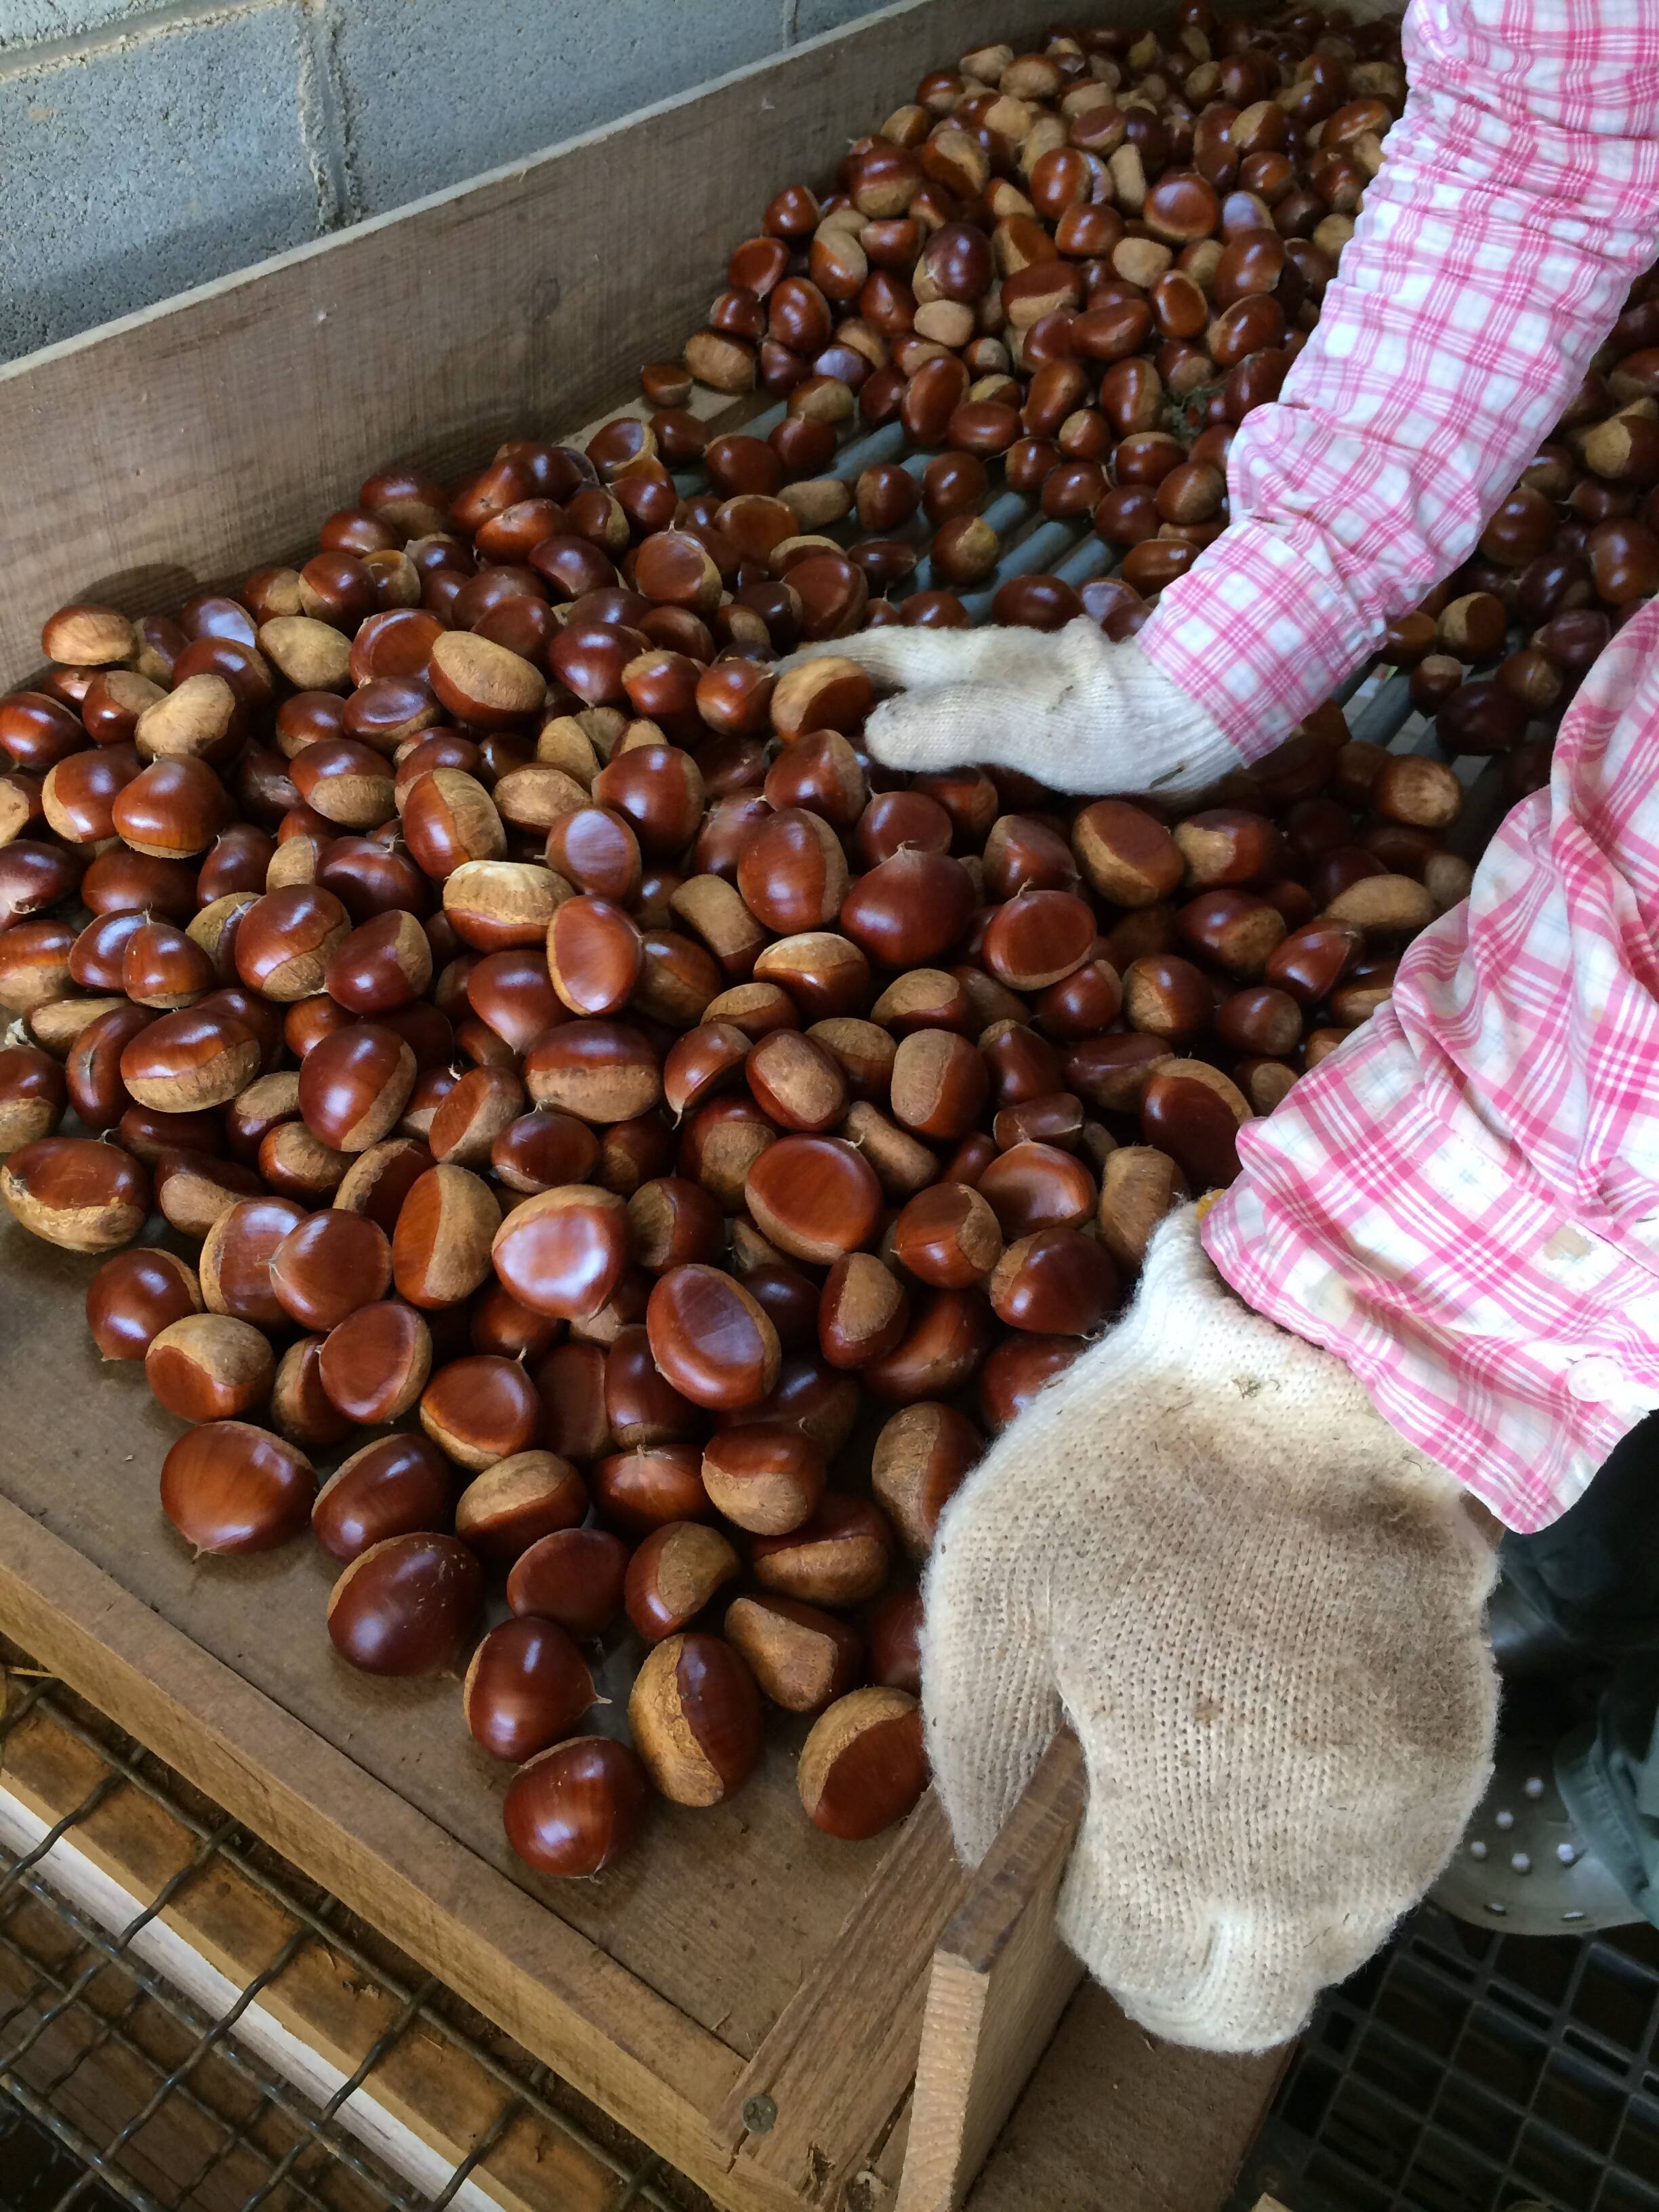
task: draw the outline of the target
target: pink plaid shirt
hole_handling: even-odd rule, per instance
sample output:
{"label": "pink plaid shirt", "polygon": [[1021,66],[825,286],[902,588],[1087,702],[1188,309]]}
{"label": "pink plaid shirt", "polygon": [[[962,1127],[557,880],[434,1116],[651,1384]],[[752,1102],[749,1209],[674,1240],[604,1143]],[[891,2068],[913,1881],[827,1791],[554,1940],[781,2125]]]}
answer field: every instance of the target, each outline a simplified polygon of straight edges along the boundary
{"label": "pink plaid shirt", "polygon": [[[1206,1217],[1204,1241],[1223,1274],[1254,1307],[1345,1359],[1393,1424],[1518,1530],[1546,1525],[1576,1499],[1618,1439],[1659,1399],[1659,602],[1622,629],[1563,721],[1550,787],[1514,810],[1487,852],[1469,900],[1415,941],[1387,1006],[1240,1141],[1244,1174]],[[1206,704],[1246,758],[1261,757],[1378,643],[1383,626],[1468,555],[1483,524],[1551,428],[1659,240],[1659,6],[1652,0],[1415,0],[1405,26],[1410,96],[1312,339],[1274,404],[1251,416],[1229,459],[1234,525],[1163,600],[1139,641],[1169,676]]]}

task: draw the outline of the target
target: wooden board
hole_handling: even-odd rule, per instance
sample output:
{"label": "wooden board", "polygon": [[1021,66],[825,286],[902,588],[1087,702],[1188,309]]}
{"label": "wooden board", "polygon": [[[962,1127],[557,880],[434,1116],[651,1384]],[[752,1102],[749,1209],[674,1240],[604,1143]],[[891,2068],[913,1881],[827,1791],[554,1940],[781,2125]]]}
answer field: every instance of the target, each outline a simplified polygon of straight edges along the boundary
{"label": "wooden board", "polygon": [[1047,0],[907,0],[856,25],[326,240],[300,248],[0,369],[0,444],[7,474],[3,544],[13,587],[0,597],[0,689],[22,682],[39,663],[40,621],[57,604],[88,597],[137,613],[165,611],[194,591],[314,547],[316,523],[380,465],[410,458],[447,477],[483,460],[507,435],[558,435],[633,394],[641,362],[676,357],[724,282],[726,258],[787,182],[823,182],[853,137],[877,127],[925,73],[988,39],[1034,34],[1053,15]]}
{"label": "wooden board", "polygon": [[1057,1733],[1024,1797],[994,1843],[969,1893],[946,1928],[934,1956],[927,1991],[921,2062],[910,2112],[908,2156],[896,2212],[957,2212],[1082,1976],[1081,1964],[1060,1940],[1054,1925],[1055,1901],[1083,1814],[1086,1791],[1083,1753],[1068,1727]]}

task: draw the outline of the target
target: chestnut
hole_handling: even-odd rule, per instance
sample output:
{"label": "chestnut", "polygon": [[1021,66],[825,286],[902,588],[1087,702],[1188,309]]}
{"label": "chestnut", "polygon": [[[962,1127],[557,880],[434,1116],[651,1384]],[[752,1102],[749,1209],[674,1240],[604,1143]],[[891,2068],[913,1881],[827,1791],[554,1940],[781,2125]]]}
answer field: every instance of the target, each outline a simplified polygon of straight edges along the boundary
{"label": "chestnut", "polygon": [[381,1300],[391,1284],[391,1248],[385,1232],[365,1216],[331,1209],[307,1218],[281,1242],[270,1261],[271,1288],[283,1311],[306,1328],[327,1332],[361,1307]]}
{"label": "chestnut", "polygon": [[647,1179],[628,1199],[627,1208],[633,1254],[637,1264],[656,1275],[682,1264],[711,1261],[716,1255],[721,1240],[721,1215],[709,1193],[687,1179],[672,1176]]}
{"label": "chestnut", "polygon": [[904,1407],[886,1421],[875,1443],[872,1463],[872,1484],[876,1498],[890,1518],[908,1556],[918,1562],[930,1553],[941,1510],[983,1454],[983,1441],[963,1414],[942,1403],[922,1401]]}
{"label": "chestnut", "polygon": [[397,1419],[416,1402],[426,1383],[432,1363],[432,1339],[425,1320],[411,1305],[387,1300],[359,1308],[328,1334],[319,1355],[319,1375],[325,1395],[343,1414],[368,1426]]}
{"label": "chestnut", "polygon": [[713,1635],[673,1634],[647,1654],[629,1695],[629,1721],[635,1744],[656,1788],[672,1802],[694,1808],[721,1803],[743,1785],[757,1763],[763,1745],[759,1692],[745,1664],[731,1645]]}
{"label": "chestnut", "polygon": [[237,975],[249,990],[286,1005],[324,989],[329,960],[349,932],[350,921],[345,908],[332,893],[313,884],[300,883],[267,892],[244,913],[234,939]]}
{"label": "chestnut", "polygon": [[276,1366],[270,1344],[260,1330],[248,1322],[219,1313],[191,1311],[156,1332],[144,1354],[146,1379],[157,1401],[180,1418],[195,1423],[232,1419],[261,1404],[270,1393]]}
{"label": "chestnut", "polygon": [[921,1029],[904,1036],[899,1042],[889,1079],[890,1102],[894,1118],[921,1136],[950,1141],[959,1139],[976,1126],[985,1105],[989,1081],[984,1060],[964,1037],[942,1029]]}
{"label": "chestnut", "polygon": [[692,1443],[637,1448],[611,1453],[590,1468],[590,1482],[595,1502],[605,1518],[636,1539],[673,1521],[709,1517],[713,1510],[702,1481],[700,1449]]}
{"label": "chestnut", "polygon": [[383,1539],[349,1561],[331,1591],[326,1616],[329,1636],[343,1658],[364,1672],[392,1676],[419,1676],[450,1669],[475,1635],[483,1603],[483,1574],[473,1553],[453,1536],[414,1531]]}
{"label": "chestnut", "polygon": [[716,1509],[738,1527],[761,1535],[783,1534],[800,1527],[812,1515],[823,1492],[827,1468],[826,1455],[820,1446],[797,1427],[777,1422],[758,1421],[716,1434],[704,1449],[702,1467],[703,1486]]}
{"label": "chestnut", "polygon": [[542,1536],[519,1556],[509,1570],[505,1591],[513,1613],[554,1620],[578,1638],[597,1638],[609,1628],[621,1608],[628,1550],[620,1539],[609,1531],[596,1528],[571,1528]]}
{"label": "chestnut", "polygon": [[634,1628],[647,1643],[657,1644],[684,1629],[738,1570],[738,1560],[732,1546],[719,1531],[700,1522],[669,1522],[648,1534],[629,1559],[624,1580],[624,1606]]}
{"label": "chestnut", "polygon": [[781,1351],[775,1327],[762,1306],[741,1284],[714,1267],[696,1263],[673,1267],[659,1277],[652,1290],[645,1316],[651,1352],[662,1375],[677,1391],[696,1405],[724,1411],[756,1405],[771,1391],[778,1377]]}
{"label": "chestnut", "polygon": [[981,1413],[988,1427],[999,1434],[1028,1407],[1041,1389],[1074,1361],[1087,1346],[1079,1339],[1015,1334],[997,1347],[986,1361],[979,1380],[979,1399]]}
{"label": "chestnut", "polygon": [[594,1700],[594,1686],[589,1668],[568,1632],[554,1621],[517,1616],[490,1629],[474,1650],[463,1680],[462,1705],[467,1729],[482,1748],[499,1759],[522,1764],[569,1735]]}
{"label": "chestnut", "polygon": [[840,928],[877,964],[896,969],[925,965],[937,959],[963,935],[970,921],[974,901],[973,881],[960,863],[945,854],[906,847],[870,868],[847,892],[840,908]]}
{"label": "chestnut", "polygon": [[51,1055],[30,1045],[0,1046],[0,1157],[36,1139],[50,1136],[57,1127],[66,1103],[66,1088],[62,1068]]}
{"label": "chestnut", "polygon": [[818,1608],[787,1597],[764,1595],[740,1596],[727,1608],[723,1625],[725,1636],[747,1662],[763,1696],[788,1712],[813,1713],[847,1692],[856,1681],[863,1657],[862,1640],[851,1624]]}
{"label": "chestnut", "polygon": [[106,1252],[131,1243],[143,1225],[150,1197],[149,1179],[142,1166],[118,1146],[92,1139],[51,1136],[33,1139],[13,1151],[0,1169],[0,1194],[20,1225],[44,1240],[78,1252]]}
{"label": "chestnut", "polygon": [[270,1389],[270,1416],[272,1425],[286,1440],[308,1450],[331,1448],[350,1435],[352,1425],[329,1401],[320,1382],[319,1358],[323,1338],[311,1334],[294,1340],[278,1361]]}
{"label": "chestnut", "polygon": [[165,1015],[144,1026],[125,1047],[120,1054],[121,1081],[135,1103],[165,1112],[190,1112],[225,1104],[258,1075],[261,1058],[259,1042],[243,1024],[227,1013],[197,1004]]}
{"label": "chestnut", "polygon": [[750,1551],[754,1578],[766,1589],[819,1605],[848,1606],[875,1595],[886,1581],[893,1557],[893,1534],[881,1510],[868,1500],[839,1492],[826,1492],[809,1518],[789,1532],[757,1537]]}
{"label": "chestnut", "polygon": [[844,1254],[831,1267],[817,1308],[816,1334],[824,1358],[836,1368],[855,1369],[893,1352],[902,1340],[909,1325],[910,1303],[902,1282],[881,1260],[869,1253]]}
{"label": "chestnut", "polygon": [[398,908],[374,915],[355,928],[337,947],[325,969],[325,985],[330,996],[353,1013],[371,1017],[389,1012],[423,997],[432,980],[433,964],[429,940],[415,915]]}
{"label": "chestnut", "polygon": [[500,1206],[488,1186],[468,1169],[442,1164],[417,1176],[400,1206],[392,1236],[393,1279],[398,1293],[412,1305],[432,1310],[453,1304],[470,1296],[489,1274],[492,1241],[501,1219]]}
{"label": "chestnut", "polygon": [[445,1533],[451,1521],[453,1480],[448,1464],[433,1445],[416,1435],[398,1434],[373,1441],[350,1455],[318,1491],[310,1515],[313,1534],[323,1550],[344,1564],[389,1536],[424,1532]]}
{"label": "chestnut", "polygon": [[994,1313],[1008,1326],[1050,1335],[1091,1335],[1115,1307],[1119,1293],[1118,1274],[1111,1259],[1098,1241],[1076,1229],[1060,1228],[1042,1231],[1010,1244],[993,1272],[988,1288]]}
{"label": "chestnut", "polygon": [[539,1431],[541,1404],[532,1383],[517,1361],[490,1354],[474,1354],[449,1362],[434,1371],[419,1400],[420,1423],[441,1449],[459,1464],[477,1472],[524,1451]]}
{"label": "chestnut", "polygon": [[1004,1246],[995,1212],[981,1192],[960,1182],[942,1182],[919,1193],[902,1207],[893,1227],[892,1241],[895,1257],[917,1279],[935,1287],[963,1288],[982,1279],[998,1264]]}
{"label": "chestnut", "polygon": [[162,1466],[160,1499],[166,1516],[198,1554],[251,1553],[275,1549],[305,1527],[317,1487],[311,1465],[301,1451],[263,1429],[237,1420],[222,1420],[192,1429],[171,1448]]}
{"label": "chestnut", "polygon": [[104,1359],[143,1359],[155,1337],[173,1322],[203,1310],[200,1286],[194,1268],[165,1250],[132,1248],[114,1255],[99,1268],[87,1291],[86,1314],[93,1337]]}
{"label": "chestnut", "polygon": [[503,1823],[510,1846],[526,1863],[547,1875],[568,1878],[588,1877],[605,1870],[632,1849],[646,1814],[650,1793],[645,1769],[637,1753],[626,1745],[600,1736],[584,1736],[554,1744],[529,1760],[509,1784],[502,1802]]}
{"label": "chestnut", "polygon": [[1183,855],[1170,832],[1147,812],[1122,799],[1107,799],[1094,801],[1076,817],[1072,830],[1073,849],[1082,873],[1099,896],[1116,905],[1136,908],[1149,907],[1166,896],[1180,884],[1186,869]]}
{"label": "chestnut", "polygon": [[[587,1511],[587,1487],[573,1465],[557,1454],[542,1449],[521,1449],[500,1456],[485,1466],[462,1493],[455,1509],[454,1530],[485,1562],[507,1567],[542,1537],[574,1527]],[[464,1465],[477,1464],[439,1433],[422,1401],[422,1424],[450,1455]],[[476,1376],[469,1385],[475,1411],[479,1395]],[[514,1362],[505,1363],[521,1375]],[[441,1370],[439,1380],[452,1369]]]}
{"label": "chestnut", "polygon": [[921,1692],[920,1640],[923,1622],[923,1606],[921,1590],[914,1585],[890,1592],[874,1607],[868,1620],[869,1674],[875,1683],[903,1690],[919,1698]]}
{"label": "chestnut", "polygon": [[877,1835],[911,1811],[928,1784],[928,1769],[922,1740],[921,1711],[916,1698],[898,1689],[872,1686],[850,1692],[818,1717],[803,1745],[797,1772],[798,1790],[810,1820],[825,1833],[848,1840],[863,1840]]}
{"label": "chestnut", "polygon": [[750,1215],[761,1232],[789,1257],[823,1266],[866,1244],[874,1235],[881,1209],[881,1189],[874,1170],[849,1142],[822,1136],[796,1134],[784,1137],[762,1152],[748,1170],[744,1188]]}
{"label": "chestnut", "polygon": [[629,1119],[651,1110],[663,1097],[662,1074],[658,1055],[642,1031],[632,1024],[610,1019],[583,1019],[567,1022],[546,1033],[525,1057],[522,1073],[530,1097],[538,1105],[556,1108],[585,1121],[606,1123]]}
{"label": "chestnut", "polygon": [[514,1296],[534,1311],[558,1317],[585,1319],[598,1312],[615,1291],[629,1257],[629,1227],[625,1203],[617,1194],[592,1185],[570,1184],[534,1194],[513,1210],[495,1231],[490,1255],[501,1280]]}
{"label": "chestnut", "polygon": [[1053,1146],[1028,1140],[1012,1146],[988,1165],[976,1188],[996,1216],[1005,1242],[1011,1242],[1044,1227],[1073,1227],[1088,1218],[1096,1200],[1095,1182],[1082,1161]]}

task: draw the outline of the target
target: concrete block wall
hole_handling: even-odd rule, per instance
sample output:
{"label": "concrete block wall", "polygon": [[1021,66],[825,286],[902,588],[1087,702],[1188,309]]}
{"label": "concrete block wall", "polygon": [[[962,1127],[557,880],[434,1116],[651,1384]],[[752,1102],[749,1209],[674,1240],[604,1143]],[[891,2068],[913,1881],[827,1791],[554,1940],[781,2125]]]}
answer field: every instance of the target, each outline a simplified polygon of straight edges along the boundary
{"label": "concrete block wall", "polygon": [[726,73],[869,13],[875,0],[0,0],[0,361],[9,360]]}

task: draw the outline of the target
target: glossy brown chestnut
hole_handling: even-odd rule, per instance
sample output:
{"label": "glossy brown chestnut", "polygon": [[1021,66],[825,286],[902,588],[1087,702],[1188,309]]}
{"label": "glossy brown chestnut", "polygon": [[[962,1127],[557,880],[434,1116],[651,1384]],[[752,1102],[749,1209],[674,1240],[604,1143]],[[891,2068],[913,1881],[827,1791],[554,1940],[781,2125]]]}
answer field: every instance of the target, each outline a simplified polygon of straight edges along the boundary
{"label": "glossy brown chestnut", "polygon": [[887,1420],[876,1441],[872,1459],[872,1483],[876,1498],[887,1513],[908,1557],[920,1562],[931,1551],[940,1512],[984,1453],[984,1442],[969,1421],[957,1409],[934,1401],[920,1401],[903,1407]]}
{"label": "glossy brown chestnut", "polygon": [[541,1403],[534,1386],[518,1361],[490,1354],[475,1354],[448,1362],[433,1373],[418,1402],[422,1426],[443,1452],[459,1465],[477,1472],[525,1451],[537,1436],[541,1424]]}
{"label": "glossy brown chestnut", "polygon": [[710,1266],[694,1264],[674,1267],[660,1276],[652,1289],[646,1317],[651,1352],[660,1371],[675,1389],[694,1404],[718,1410],[733,1410],[757,1404],[771,1391],[778,1377],[781,1351],[775,1327],[762,1306],[740,1283]]}
{"label": "glossy brown chestnut", "polygon": [[483,1602],[483,1573],[471,1552],[452,1535],[411,1533],[383,1539],[349,1563],[331,1589],[327,1607],[328,1634],[342,1657],[364,1672],[392,1676],[417,1676],[450,1670],[475,1637]]}
{"label": "glossy brown chestnut", "polygon": [[647,1654],[629,1700],[629,1724],[637,1749],[657,1790],[674,1802],[698,1808],[723,1802],[746,1782],[759,1758],[762,1741],[761,1701],[751,1674],[732,1646],[715,1636],[673,1634]]}
{"label": "glossy brown chestnut", "polygon": [[491,1265],[491,1242],[501,1222],[501,1208],[488,1186],[468,1169],[441,1164],[418,1176],[403,1201],[392,1236],[393,1281],[401,1297],[415,1306],[431,1310],[455,1304],[470,1296],[487,1277]]}
{"label": "glossy brown chestnut", "polygon": [[469,1731],[481,1747],[497,1758],[522,1764],[569,1735],[594,1701],[594,1686],[588,1667],[568,1632],[554,1621],[519,1616],[492,1627],[474,1650],[463,1680],[462,1709]]}
{"label": "glossy brown chestnut", "polygon": [[1120,1287],[1117,1271],[1106,1250],[1096,1239],[1076,1229],[1049,1229],[1016,1241],[1008,1247],[992,1274],[988,1288],[994,1312],[1009,1326],[1045,1334],[1091,1335],[1116,1306]]}
{"label": "glossy brown chestnut", "polygon": [[446,1533],[451,1525],[454,1483],[451,1469],[441,1454],[422,1437],[401,1434],[373,1441],[349,1456],[318,1492],[310,1514],[313,1534],[325,1552],[344,1564],[389,1536],[423,1532]]}
{"label": "glossy brown chestnut", "polygon": [[86,1313],[91,1333],[103,1358],[126,1360],[144,1358],[155,1337],[173,1322],[203,1310],[199,1284],[194,1269],[177,1256],[163,1250],[130,1249],[107,1260],[94,1275],[86,1294]]}
{"label": "glossy brown chestnut", "polygon": [[892,1249],[901,1265],[921,1281],[939,1288],[964,1288],[986,1278],[1002,1255],[1003,1240],[995,1213],[981,1192],[961,1182],[941,1182],[921,1192],[906,1203],[893,1225]]}
{"label": "glossy brown chestnut", "polygon": [[928,1771],[922,1741],[921,1707],[915,1698],[899,1689],[873,1686],[853,1691],[829,1707],[816,1721],[803,1747],[797,1771],[798,1790],[810,1820],[824,1832],[847,1840],[866,1840],[906,1816],[927,1785]]}
{"label": "glossy brown chestnut", "polygon": [[717,1510],[736,1526],[760,1535],[782,1534],[798,1528],[811,1516],[823,1493],[828,1463],[822,1448],[796,1426],[777,1422],[757,1421],[720,1431],[705,1446],[702,1462],[703,1486]]}
{"label": "glossy brown chestnut", "polygon": [[542,1536],[519,1556],[507,1575],[507,1598],[514,1613],[555,1620],[574,1636],[586,1639],[605,1633],[621,1609],[628,1549],[611,1532],[595,1528],[573,1528]]}
{"label": "glossy brown chestnut", "polygon": [[839,1492],[826,1492],[811,1516],[791,1532],[757,1537],[751,1548],[751,1566],[756,1580],[767,1590],[817,1604],[848,1607],[875,1595],[885,1582],[893,1559],[893,1534],[882,1511],[868,1500]]}
{"label": "glossy brown chestnut", "polygon": [[149,1178],[141,1165],[119,1146],[91,1139],[49,1136],[30,1140],[12,1152],[0,1169],[0,1194],[19,1224],[46,1241],[78,1252],[105,1252],[129,1243],[143,1226],[150,1197]]}
{"label": "glossy brown chestnut", "polygon": [[420,1313],[400,1301],[387,1301],[361,1307],[331,1331],[319,1354],[319,1375],[329,1400],[345,1415],[368,1426],[398,1419],[417,1401],[431,1369],[433,1350],[430,1331]]}
{"label": "glossy brown chestnut", "polygon": [[583,1736],[552,1745],[528,1761],[509,1784],[502,1802],[503,1823],[510,1845],[521,1859],[541,1873],[564,1878],[585,1878],[601,1873],[632,1850],[646,1817],[650,1793],[645,1766],[631,1747],[605,1737]]}
{"label": "glossy brown chestnut", "polygon": [[264,1430],[240,1421],[222,1419],[191,1430],[171,1448],[162,1466],[160,1499],[167,1517],[198,1553],[251,1553],[276,1548],[304,1528],[317,1488],[310,1462],[295,1448]]}
{"label": "glossy brown chestnut", "polygon": [[684,1629],[739,1571],[734,1548],[718,1530],[701,1522],[670,1522],[647,1534],[629,1559],[624,1580],[624,1605],[633,1627],[648,1644],[657,1644]]}
{"label": "glossy brown chestnut", "polygon": [[365,1215],[331,1209],[310,1216],[289,1233],[277,1247],[270,1261],[271,1288],[285,1312],[307,1329],[328,1332],[357,1310],[383,1298],[392,1281],[391,1245],[383,1230]]}

